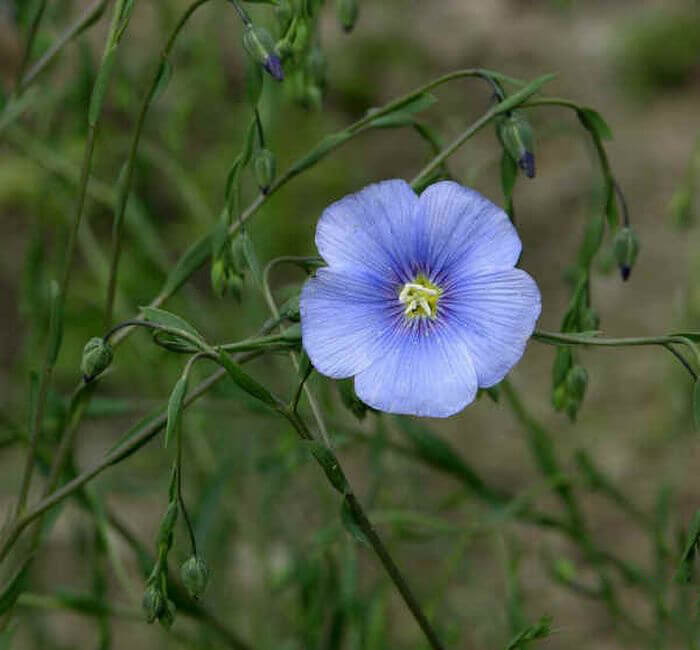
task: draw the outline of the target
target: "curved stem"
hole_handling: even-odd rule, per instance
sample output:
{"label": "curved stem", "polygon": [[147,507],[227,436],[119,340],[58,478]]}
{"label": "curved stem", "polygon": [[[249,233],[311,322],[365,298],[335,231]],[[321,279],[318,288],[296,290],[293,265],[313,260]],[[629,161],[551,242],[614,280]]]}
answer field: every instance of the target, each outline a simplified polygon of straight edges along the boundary
{"label": "curved stem", "polygon": [[[274,259],[264,267],[263,275],[262,290],[266,302],[274,319],[279,321],[280,313],[272,294],[269,285],[269,275],[273,267],[277,264],[284,262],[290,262],[295,263],[299,258],[287,257]],[[322,439],[325,445],[330,448],[331,442],[320,408],[316,399],[306,382],[303,382],[302,389],[308,400]],[[289,356],[296,371],[298,372],[300,367],[298,356],[294,351],[290,351]]]}
{"label": "curved stem", "polygon": [[21,62],[17,73],[16,82],[16,87],[19,92],[21,87],[23,75],[31,55],[36,35],[47,5],[47,0],[40,0],[31,22],[28,35]]}
{"label": "curved stem", "polygon": [[48,66],[63,48],[87,28],[96,22],[101,16],[109,0],[95,0],[83,13],[76,22],[66,29],[61,36],[58,37],[56,41],[26,73],[21,78],[18,83],[18,92],[23,92],[32,84],[42,71],[48,67]]}
{"label": "curved stem", "polygon": [[[64,270],[59,288],[57,313],[62,314],[70,281],[78,234],[84,211],[88,184],[99,121],[99,112],[94,120],[88,119],[88,132],[80,178],[75,214],[68,241]],[[42,369],[38,399],[31,425],[29,450],[26,458],[24,471],[14,518],[19,517],[25,506],[31,483],[38,440],[46,399],[56,357],[49,349]],[[104,67],[108,52],[116,45],[118,27],[125,0],[118,0],[115,6],[109,33],[105,45],[101,69]]]}
{"label": "curved stem", "polygon": [[146,116],[151,104],[162,73],[163,69],[179,34],[189,19],[199,7],[209,0],[195,0],[185,11],[173,30],[162,51],[150,85],[143,98],[140,110],[134,130],[129,153],[123,173],[122,184],[118,191],[117,200],[113,223],[112,250],[104,320],[106,328],[111,324],[112,318],[123,232],[123,223],[129,196],[135,162],[142,131]]}

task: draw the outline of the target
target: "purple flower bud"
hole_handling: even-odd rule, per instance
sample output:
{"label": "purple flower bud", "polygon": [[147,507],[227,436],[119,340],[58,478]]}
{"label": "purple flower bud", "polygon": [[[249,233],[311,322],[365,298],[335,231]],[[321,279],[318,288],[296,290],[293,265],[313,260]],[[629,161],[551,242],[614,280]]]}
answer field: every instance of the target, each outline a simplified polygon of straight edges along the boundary
{"label": "purple flower bud", "polygon": [[525,173],[528,178],[535,178],[535,158],[533,153],[529,151],[525,151],[518,161],[518,165]]}
{"label": "purple flower bud", "polygon": [[280,81],[284,80],[284,75],[281,61],[279,57],[275,54],[270,54],[267,58],[264,64],[264,68],[275,80]]}

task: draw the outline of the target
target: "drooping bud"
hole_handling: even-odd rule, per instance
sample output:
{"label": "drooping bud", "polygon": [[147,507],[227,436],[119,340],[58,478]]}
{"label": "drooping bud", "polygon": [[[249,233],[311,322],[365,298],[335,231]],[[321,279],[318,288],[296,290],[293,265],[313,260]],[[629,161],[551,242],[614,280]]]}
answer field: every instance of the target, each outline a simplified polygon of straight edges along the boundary
{"label": "drooping bud", "polygon": [[630,226],[625,226],[616,235],[613,244],[615,257],[619,267],[623,281],[628,279],[637,257],[639,250],[639,241],[637,236]]}
{"label": "drooping bud", "polygon": [[357,19],[359,11],[359,8],[357,0],[337,0],[337,7],[338,15],[342,28],[346,33],[352,31]]}
{"label": "drooping bud", "polygon": [[587,307],[582,310],[580,317],[580,324],[583,331],[593,331],[598,330],[600,322],[599,317],[595,309],[591,307]]}
{"label": "drooping bud", "polygon": [[165,605],[161,614],[158,619],[160,623],[164,628],[169,629],[171,628],[173,624],[175,619],[176,609],[174,603],[168,599],[165,603]]}
{"label": "drooping bud", "polygon": [[515,111],[499,122],[497,129],[498,136],[505,150],[525,174],[529,178],[534,178],[535,172],[534,138],[532,129],[527,119],[521,114]]}
{"label": "drooping bud", "polygon": [[264,29],[250,24],[245,27],[243,42],[245,48],[252,58],[265,68],[265,69],[275,80],[282,81],[284,77],[281,61],[278,55],[275,51],[273,40],[269,33]]}
{"label": "drooping bud", "polygon": [[570,398],[579,402],[582,400],[586,390],[588,381],[588,376],[587,372],[583,366],[576,364],[570,370],[567,375],[566,384],[567,392]]}
{"label": "drooping bud", "polygon": [[193,599],[198,599],[204,593],[209,579],[209,570],[207,565],[201,557],[193,555],[181,565],[181,577],[184,584]]}
{"label": "drooping bud", "polygon": [[255,177],[262,194],[267,194],[276,174],[276,159],[273,152],[265,148],[261,148],[254,153],[253,162]]}
{"label": "drooping bud", "polygon": [[111,363],[113,358],[113,350],[109,343],[100,337],[92,337],[86,344],[84,348],[81,363],[81,370],[85,382],[88,382],[100,375]]}
{"label": "drooping bud", "polygon": [[163,615],[166,607],[166,603],[160,590],[154,585],[150,583],[145,590],[142,602],[142,606],[146,617],[146,621],[150,624]]}

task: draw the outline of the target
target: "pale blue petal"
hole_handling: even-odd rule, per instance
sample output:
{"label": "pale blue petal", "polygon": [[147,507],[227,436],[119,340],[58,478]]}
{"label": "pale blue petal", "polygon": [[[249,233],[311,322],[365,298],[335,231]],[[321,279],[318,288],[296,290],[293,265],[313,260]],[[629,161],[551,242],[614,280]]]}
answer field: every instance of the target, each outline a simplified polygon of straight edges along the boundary
{"label": "pale blue petal", "polygon": [[379,277],[405,282],[409,280],[415,255],[415,222],[418,197],[404,180],[389,180],[371,185],[334,203],[324,211],[317,226],[316,243],[319,253],[332,268],[365,269]]}
{"label": "pale blue petal", "polygon": [[445,293],[439,305],[445,310],[444,316],[452,325],[459,326],[472,357],[477,374],[479,386],[488,387],[499,383],[522,356],[541,311],[541,296],[535,281],[525,272],[518,268],[466,277],[462,282]]}
{"label": "pale blue petal", "polygon": [[355,376],[355,389],[360,399],[372,407],[385,412],[433,417],[447,417],[460,411],[474,399],[477,389],[477,377],[466,343],[462,336],[447,322],[422,323],[420,327],[415,320],[416,327],[409,327],[404,324],[396,328],[391,338],[384,337],[384,346],[381,356],[370,367]]}
{"label": "pale blue petal", "polygon": [[442,181],[429,186],[419,197],[418,218],[422,232],[421,250],[432,278],[439,281],[449,276],[493,270],[511,268],[517,263],[521,250],[521,243],[517,233],[506,214],[497,206],[477,192],[451,181]]}
{"label": "pale blue petal", "polygon": [[392,331],[393,325],[401,315],[401,307],[392,284],[380,281],[368,274],[363,275],[357,272],[338,272],[330,268],[320,268],[316,275],[305,283],[300,298],[302,341],[314,367],[323,374],[335,378],[349,377],[365,369],[383,353],[384,344],[382,333]]}

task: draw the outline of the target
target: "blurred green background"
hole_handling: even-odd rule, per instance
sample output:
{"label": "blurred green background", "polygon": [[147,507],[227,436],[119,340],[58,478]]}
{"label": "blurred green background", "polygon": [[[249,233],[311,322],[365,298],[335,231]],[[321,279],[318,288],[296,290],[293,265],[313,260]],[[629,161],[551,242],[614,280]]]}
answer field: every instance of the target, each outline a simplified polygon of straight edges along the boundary
{"label": "blurred green background", "polygon": [[[593,293],[606,335],[647,336],[679,329],[700,329],[700,258],[691,209],[679,213],[679,192],[693,185],[689,166],[700,125],[700,5],[689,1],[475,1],[361,0],[359,20],[350,35],[341,30],[331,2],[322,11],[321,36],[328,67],[323,110],[300,108],[289,83],[266,80],[262,105],[267,141],[283,170],[327,133],[341,129],[367,110],[452,69],[481,66],[523,79],[557,71],[546,93],[570,98],[600,110],[615,133],[607,148],[643,247],[630,281],[624,285],[604,252],[595,275]],[[223,383],[185,415],[186,494],[212,578],[203,606],[254,648],[424,648],[418,630],[369,551],[349,540],[340,528],[336,499],[284,423],[265,414],[234,386]],[[333,384],[315,377],[312,383],[327,411],[340,456],[360,496],[450,648],[504,648],[510,638],[508,604],[515,596],[507,565],[517,556],[522,610],[529,622],[551,614],[554,631],[541,648],[691,647],[693,633],[678,629],[657,642],[611,616],[602,603],[554,583],[546,557],[566,559],[584,583],[591,575],[584,556],[556,533],[495,516],[458,483],[390,449],[403,436],[395,419],[369,416],[359,423],[343,409]],[[0,507],[10,513],[25,452],[12,436],[25,425],[28,371],[39,367],[44,352],[48,281],[61,269],[84,143],[86,108],[109,18],[105,16],[39,79],[33,105],[19,124],[0,134],[0,305],[0,436]],[[135,208],[127,223],[117,300],[117,321],[129,318],[158,293],[167,269],[192,242],[212,228],[224,201],[226,176],[249,122],[239,21],[229,5],[215,0],[197,12],[174,48],[172,80],[148,116],[135,174]],[[583,351],[590,378],[589,392],[575,424],[553,411],[550,402],[552,349],[533,342],[511,376],[531,411],[552,431],[565,471],[575,473],[571,455],[583,447],[641,509],[652,514],[663,486],[674,496],[668,543],[700,504],[700,442],[691,425],[689,377],[659,348]],[[137,559],[119,534],[111,534],[108,557],[96,550],[94,524],[79,507],[67,501],[38,555],[26,594],[19,602],[14,648],[93,648],[104,642],[99,616],[78,614],[37,596],[69,590],[90,595],[101,578],[118,615],[110,623],[113,648],[227,647],[223,636],[182,616],[169,634],[138,619],[143,580]],[[42,435],[49,446],[66,411],[65,396],[78,378],[84,341],[102,332],[114,187],[141,99],[162,44],[187,3],[138,0],[120,50],[96,147],[94,173],[66,315],[65,334]],[[515,198],[524,253],[521,265],[537,279],[543,294],[542,328],[557,329],[569,295],[564,276],[591,213],[600,203],[600,181],[588,140],[572,114],[548,106],[528,113],[537,133],[537,178],[519,178]],[[315,254],[312,234],[326,204],[375,180],[416,175],[430,154],[412,130],[378,130],[355,139],[271,198],[251,222],[250,232],[262,262],[280,255]],[[121,349],[99,387],[75,444],[74,466],[89,467],[139,418],[166,401],[183,360],[152,345],[146,333],[136,333]],[[523,428],[505,405],[483,398],[457,417],[430,425],[456,447],[490,485],[534,497],[542,509],[556,512],[560,506],[530,460]],[[150,552],[166,501],[170,451],[157,439],[127,461],[97,477],[92,489]],[[247,281],[241,302],[212,294],[207,268],[165,306],[189,319],[213,341],[232,341],[253,334],[269,314],[253,282]],[[596,541],[654,572],[653,543],[630,518],[598,495],[582,489],[580,498]],[[490,90],[478,80],[461,80],[440,89],[426,119],[448,140],[489,107]],[[451,174],[500,203],[499,146],[492,128],[486,128],[450,161]],[[0,78],[9,93],[21,55],[23,36],[14,21],[12,5],[0,4]],[[49,1],[34,55],[38,56],[88,3]],[[285,354],[252,363],[254,375],[289,393],[296,379]],[[644,591],[618,581],[621,602],[639,624],[653,630],[655,611]],[[303,280],[303,275],[284,267],[272,279],[281,299]],[[173,568],[189,554],[184,530],[178,529]],[[248,5],[259,21],[273,23],[269,7]],[[243,205],[256,196],[253,180],[246,177]],[[334,625],[341,625],[340,645],[334,646]]]}

